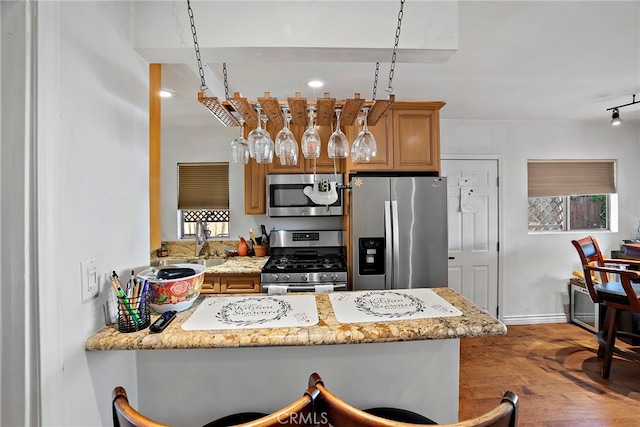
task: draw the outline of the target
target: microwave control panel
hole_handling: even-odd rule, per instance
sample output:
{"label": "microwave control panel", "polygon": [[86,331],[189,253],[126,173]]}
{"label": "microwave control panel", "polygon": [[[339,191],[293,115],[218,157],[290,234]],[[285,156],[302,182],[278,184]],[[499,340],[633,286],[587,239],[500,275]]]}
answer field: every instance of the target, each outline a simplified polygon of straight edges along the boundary
{"label": "microwave control panel", "polygon": [[292,240],[295,241],[318,241],[319,239],[319,233],[300,233],[294,232],[292,235]]}

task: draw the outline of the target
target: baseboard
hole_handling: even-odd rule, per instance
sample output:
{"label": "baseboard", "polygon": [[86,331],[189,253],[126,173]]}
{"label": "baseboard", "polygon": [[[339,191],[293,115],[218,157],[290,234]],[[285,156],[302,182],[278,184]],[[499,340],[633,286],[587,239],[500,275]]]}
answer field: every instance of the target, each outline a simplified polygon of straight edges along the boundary
{"label": "baseboard", "polygon": [[502,321],[507,325],[541,324],[546,323],[567,323],[569,320],[567,314],[563,313],[559,313],[557,314],[535,315],[523,315],[507,316],[503,316]]}

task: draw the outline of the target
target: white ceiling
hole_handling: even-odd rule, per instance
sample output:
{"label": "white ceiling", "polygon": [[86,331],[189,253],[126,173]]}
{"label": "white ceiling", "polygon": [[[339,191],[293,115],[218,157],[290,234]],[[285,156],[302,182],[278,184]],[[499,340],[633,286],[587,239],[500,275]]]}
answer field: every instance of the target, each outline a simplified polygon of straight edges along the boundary
{"label": "white ceiling", "polygon": [[[440,115],[444,119],[512,120],[569,120],[596,121],[607,125],[611,117],[607,108],[631,102],[633,93],[640,97],[640,1],[528,1],[462,1],[454,3],[457,22],[451,30],[438,28],[449,44],[457,45],[457,50],[430,63],[418,62],[406,51],[398,56],[393,83],[396,100],[434,100],[447,102]],[[235,2],[247,9],[241,16],[223,12],[230,4],[222,1],[192,2],[197,32],[208,37],[210,28],[236,25],[247,39],[255,38],[250,50],[232,46],[239,36],[218,36],[213,43],[199,41],[206,69],[207,85],[220,99],[225,96],[220,84],[222,80],[222,62],[227,62],[230,96],[237,90],[252,101],[267,91],[282,100],[299,92],[309,99],[321,97],[326,90],[337,99],[351,98],[355,91],[370,100],[372,95],[375,60],[367,61],[367,56],[381,58],[377,98],[385,98],[399,1],[387,2],[384,14],[376,13],[379,2],[364,1],[354,2],[362,11],[347,28],[344,18],[337,24],[327,17],[325,32],[332,34],[364,33],[364,40],[385,37],[388,47],[377,49],[328,50],[317,56],[318,47],[310,54],[301,47],[291,55],[283,46],[260,46],[260,40],[270,40],[268,29],[284,11],[269,6],[288,2]],[[180,37],[180,47],[164,48],[158,44],[151,49],[137,49],[148,62],[163,62],[163,85],[176,91],[178,97],[163,101],[163,124],[168,125],[219,124],[196,99],[201,86],[185,3],[174,3],[170,9]],[[407,0],[404,7],[404,21],[399,43],[402,50],[405,32],[414,44],[419,33],[408,26],[425,21],[434,27],[437,20],[423,18],[430,2]],[[640,124],[640,104],[619,110],[625,123]],[[145,31],[149,38],[153,33],[142,26],[155,24],[146,10],[144,23],[136,15],[137,32]],[[303,84],[310,78],[320,78],[327,84],[316,93]],[[263,20],[263,24],[242,27],[247,16]],[[205,3],[223,13],[199,15]],[[338,17],[347,2],[333,2],[332,7]],[[300,9],[319,2],[290,1]],[[373,17],[388,24],[368,26]],[[316,39],[325,37],[322,32],[314,31]]]}

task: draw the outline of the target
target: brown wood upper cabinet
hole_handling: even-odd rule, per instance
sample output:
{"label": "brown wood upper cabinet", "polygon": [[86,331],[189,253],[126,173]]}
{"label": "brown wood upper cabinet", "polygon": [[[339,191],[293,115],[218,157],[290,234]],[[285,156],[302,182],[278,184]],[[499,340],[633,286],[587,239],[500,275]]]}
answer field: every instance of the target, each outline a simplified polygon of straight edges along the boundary
{"label": "brown wood upper cabinet", "polygon": [[[439,110],[446,104],[442,102],[399,101],[394,103],[391,107],[375,126],[369,126],[369,130],[375,135],[377,146],[377,155],[370,162],[353,164],[350,159],[346,159],[348,172],[357,171],[395,171],[418,172],[440,172],[440,153]],[[350,127],[348,135],[350,141],[354,141],[359,130],[357,125]]]}
{"label": "brown wood upper cabinet", "polygon": [[[344,173],[363,171],[381,172],[392,171],[419,172],[431,172],[440,173],[440,141],[439,112],[445,102],[417,101],[396,101],[375,126],[369,126],[369,130],[375,135],[377,146],[377,155],[370,162],[353,164],[350,159],[342,159],[337,162],[337,172]],[[245,215],[266,214],[266,173],[313,173],[313,160],[307,160],[302,156],[301,143],[304,127],[300,126],[290,126],[300,146],[298,166],[281,166],[278,159],[274,157],[273,164],[257,164],[253,158],[245,167]],[[317,173],[333,173],[333,160],[328,157],[327,144],[332,131],[330,126],[320,126],[319,131],[322,142],[321,156],[316,161]],[[352,145],[359,131],[358,124],[342,128]],[[267,128],[274,139],[278,131],[268,124]]]}

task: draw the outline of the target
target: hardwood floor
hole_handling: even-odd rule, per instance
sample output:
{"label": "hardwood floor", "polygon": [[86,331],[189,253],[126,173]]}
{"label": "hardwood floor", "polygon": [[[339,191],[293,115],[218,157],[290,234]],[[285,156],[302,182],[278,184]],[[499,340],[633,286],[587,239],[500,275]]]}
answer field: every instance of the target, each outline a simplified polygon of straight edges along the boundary
{"label": "hardwood floor", "polygon": [[640,426],[640,363],[614,357],[610,378],[604,379],[600,377],[600,364],[596,356],[595,335],[571,323],[558,324],[524,325],[508,326],[508,334],[500,337],[468,339],[461,339],[460,404],[459,419],[464,420],[481,414],[496,406],[504,392],[509,390],[518,394],[520,400],[519,426],[578,426],[582,427],[627,426]]}

